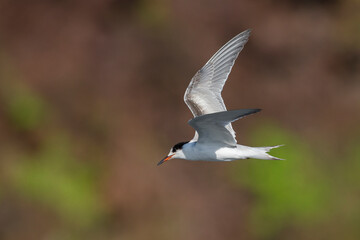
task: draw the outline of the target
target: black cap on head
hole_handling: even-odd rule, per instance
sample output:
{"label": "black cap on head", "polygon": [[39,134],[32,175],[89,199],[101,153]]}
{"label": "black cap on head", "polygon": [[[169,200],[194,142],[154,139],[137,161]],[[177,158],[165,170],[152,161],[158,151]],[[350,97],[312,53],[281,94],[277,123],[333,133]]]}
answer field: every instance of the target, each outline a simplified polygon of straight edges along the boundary
{"label": "black cap on head", "polygon": [[176,152],[176,150],[181,149],[182,149],[183,145],[184,145],[190,141],[185,141],[187,142],[181,142],[174,145],[172,149],[172,152]]}

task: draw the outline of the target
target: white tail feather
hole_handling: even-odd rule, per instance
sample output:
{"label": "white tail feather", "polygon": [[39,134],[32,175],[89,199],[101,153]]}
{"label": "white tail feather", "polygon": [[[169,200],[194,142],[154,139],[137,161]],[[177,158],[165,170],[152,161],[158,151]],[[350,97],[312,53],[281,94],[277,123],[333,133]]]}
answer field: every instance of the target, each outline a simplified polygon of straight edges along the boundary
{"label": "white tail feather", "polygon": [[275,145],[277,146],[263,147],[255,147],[258,149],[263,151],[263,153],[262,157],[258,157],[261,159],[270,160],[286,160],[284,159],[278,158],[273,156],[267,153],[272,149],[277,148],[285,145]]}

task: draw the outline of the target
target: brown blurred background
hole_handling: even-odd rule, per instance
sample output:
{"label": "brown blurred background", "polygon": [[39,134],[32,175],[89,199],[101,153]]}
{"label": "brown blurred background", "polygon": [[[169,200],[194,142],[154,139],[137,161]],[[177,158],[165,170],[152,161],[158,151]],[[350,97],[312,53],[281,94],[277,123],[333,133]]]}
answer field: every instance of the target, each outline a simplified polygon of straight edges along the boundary
{"label": "brown blurred background", "polygon": [[[244,0],[206,1],[156,0],[20,1],[0,0],[0,239],[56,239],[297,239],[360,239],[360,0]],[[229,39],[250,27],[253,31],[249,41],[236,62],[223,93],[228,109],[262,107],[262,112],[236,122],[234,126],[240,143],[253,146],[286,145],[272,154],[288,160],[284,161],[245,160],[227,163],[210,163],[173,160],[157,168],[157,163],[175,143],[193,138],[193,130],[186,123],[192,116],[183,101],[183,94],[192,76]]]}

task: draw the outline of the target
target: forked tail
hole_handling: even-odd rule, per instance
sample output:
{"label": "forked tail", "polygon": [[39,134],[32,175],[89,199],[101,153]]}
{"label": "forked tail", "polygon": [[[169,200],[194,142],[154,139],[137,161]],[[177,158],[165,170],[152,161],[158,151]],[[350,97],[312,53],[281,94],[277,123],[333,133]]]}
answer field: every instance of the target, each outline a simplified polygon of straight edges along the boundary
{"label": "forked tail", "polygon": [[277,148],[285,145],[275,145],[277,146],[263,147],[255,147],[260,150],[261,150],[262,154],[260,155],[262,156],[256,157],[260,159],[271,160],[285,160],[283,159],[272,156],[269,154],[267,153],[272,149]]}

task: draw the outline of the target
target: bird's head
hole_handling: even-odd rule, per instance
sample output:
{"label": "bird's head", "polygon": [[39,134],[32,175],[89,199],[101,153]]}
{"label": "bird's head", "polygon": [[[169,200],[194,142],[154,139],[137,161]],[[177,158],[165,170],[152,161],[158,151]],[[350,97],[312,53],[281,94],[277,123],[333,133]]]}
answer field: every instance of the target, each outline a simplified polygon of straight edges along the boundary
{"label": "bird's head", "polygon": [[170,149],[170,150],[169,154],[165,157],[157,164],[158,166],[167,161],[171,159],[176,159],[174,158],[180,159],[184,159],[185,157],[183,150],[183,146],[189,142],[181,142],[176,144]]}

